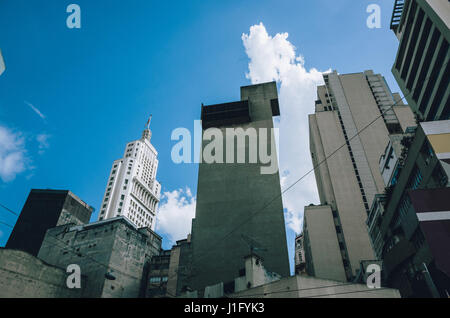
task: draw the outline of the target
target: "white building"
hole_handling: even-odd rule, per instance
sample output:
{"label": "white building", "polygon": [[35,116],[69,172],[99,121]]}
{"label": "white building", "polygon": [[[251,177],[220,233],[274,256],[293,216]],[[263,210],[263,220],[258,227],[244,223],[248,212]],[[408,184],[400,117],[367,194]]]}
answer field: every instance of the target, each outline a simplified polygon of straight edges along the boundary
{"label": "white building", "polygon": [[122,158],[114,161],[107,183],[99,215],[99,220],[107,219],[119,216],[125,216],[138,227],[150,227],[153,231],[155,227],[157,206],[159,202],[161,186],[156,179],[156,175],[158,166],[157,152],[150,142],[151,132],[148,126],[143,132],[141,139],[130,142],[127,144]]}

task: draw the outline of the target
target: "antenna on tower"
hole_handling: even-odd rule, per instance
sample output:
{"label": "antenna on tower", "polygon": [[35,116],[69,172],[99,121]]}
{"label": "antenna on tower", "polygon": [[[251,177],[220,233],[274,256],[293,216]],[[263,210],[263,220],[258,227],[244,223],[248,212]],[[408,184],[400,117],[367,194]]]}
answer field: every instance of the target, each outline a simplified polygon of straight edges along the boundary
{"label": "antenna on tower", "polygon": [[152,113],[148,119],[146,126],[147,129],[150,129],[150,125],[152,117]]}

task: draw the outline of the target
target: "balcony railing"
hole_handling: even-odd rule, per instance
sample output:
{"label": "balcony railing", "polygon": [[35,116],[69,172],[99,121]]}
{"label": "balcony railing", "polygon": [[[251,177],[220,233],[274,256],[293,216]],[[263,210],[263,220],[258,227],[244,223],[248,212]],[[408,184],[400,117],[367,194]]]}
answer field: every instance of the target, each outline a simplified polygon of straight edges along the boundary
{"label": "balcony railing", "polygon": [[395,0],[395,2],[392,16],[391,20],[390,29],[396,31],[401,21],[401,19],[404,7],[405,7],[405,1],[407,0]]}

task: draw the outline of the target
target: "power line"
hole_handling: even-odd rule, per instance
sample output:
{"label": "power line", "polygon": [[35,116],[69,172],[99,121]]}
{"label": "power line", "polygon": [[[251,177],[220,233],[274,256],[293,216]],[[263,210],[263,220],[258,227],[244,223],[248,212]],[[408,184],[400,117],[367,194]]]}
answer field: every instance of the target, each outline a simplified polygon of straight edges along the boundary
{"label": "power line", "polygon": [[[63,249],[68,248],[70,249],[72,253],[79,257],[86,257],[99,265],[103,266],[107,269],[112,269],[112,270],[138,280],[141,278],[136,277],[124,272],[103,263],[88,255],[84,255],[80,252],[75,250],[75,247],[69,245],[65,242],[58,238],[54,235],[48,235],[51,237],[60,242],[64,244],[64,246],[63,246],[59,244],[49,244],[49,242],[45,242],[44,240],[43,244],[44,244],[52,246],[58,245],[60,247],[65,248]],[[9,227],[14,228],[13,226],[2,221],[0,221],[0,223],[1,223]],[[9,211],[14,214],[16,214],[15,212],[7,208],[5,208]],[[0,204],[3,208],[4,206]]]}
{"label": "power line", "polygon": [[[280,193],[270,200],[261,208],[253,213],[247,218],[242,222],[240,223],[234,228],[214,244],[211,245],[211,248],[207,249],[207,252],[202,256],[204,256],[212,251],[214,246],[218,243],[223,241],[237,230],[243,225],[250,221],[254,217],[261,212],[266,208],[274,201],[282,196],[291,189],[303,179],[325,162],[331,157],[335,154],[341,149],[348,144],[344,143],[335,150],[324,159],[318,163],[312,168],[294,182]],[[379,119],[382,118],[385,113],[390,110],[406,97],[410,94],[404,96],[386,109],[382,113],[369,123],[356,133],[356,134],[347,140],[350,141],[355,138],[369,127],[375,122]]]}
{"label": "power line", "polygon": [[[281,290],[277,291],[260,293],[252,294],[246,294],[241,296],[233,297],[231,298],[241,298],[257,296],[264,296],[274,294],[278,294],[294,292],[303,291],[316,290],[321,289],[338,287],[345,286],[358,286],[358,284],[348,283],[341,283],[343,284],[338,284],[315,287],[286,290]],[[332,293],[328,294],[316,295],[301,297],[299,298],[318,297],[327,296],[340,294],[351,293],[357,293],[373,291],[378,290],[391,289],[389,288],[378,288],[376,289],[370,289],[357,291],[353,291],[338,293]],[[254,288],[257,288],[261,286],[258,286]],[[243,291],[240,291],[236,293],[239,293]]]}
{"label": "power line", "polygon": [[[281,294],[286,293],[306,291],[313,290],[329,288],[344,286],[355,286],[355,284],[338,284],[336,285],[324,286],[309,288],[280,291],[269,292],[253,294],[246,294],[241,296],[231,297],[232,298],[244,298],[258,296],[265,296],[275,294]],[[311,298],[329,296],[348,294],[356,293],[360,293],[373,292],[383,290],[389,290],[390,288],[381,287],[383,288],[378,288],[362,290],[342,292],[331,293],[306,296],[298,297],[299,298]],[[239,293],[241,292],[236,292]]]}
{"label": "power line", "polygon": [[[263,207],[253,213],[224,236],[216,242],[204,253],[203,253],[202,257],[197,259],[197,264],[199,259],[202,259],[214,250],[214,246],[223,241],[243,225],[250,221],[254,217],[268,207],[272,202],[281,197],[288,191],[291,189],[312,172],[316,170],[319,166],[325,162],[335,154],[341,149],[347,145],[347,143],[344,143],[327,156],[321,161],[315,165],[308,171],[285,189],[278,194],[273,198],[263,205]],[[348,139],[348,143],[369,127],[379,119],[383,117],[385,113],[389,111],[401,101],[411,94],[415,89],[419,83],[415,83],[417,84],[411,89],[409,93],[405,95],[401,98],[388,107],[378,116],[357,132],[355,135]],[[0,204],[3,208],[17,216],[19,215],[11,210]],[[431,76],[431,74],[421,82],[422,83],[426,82]],[[447,62],[442,66],[444,67],[450,62]],[[194,267],[195,263],[193,263],[189,266]],[[196,274],[191,274],[191,277],[196,276]],[[169,277],[168,279],[173,277],[179,273]],[[104,266],[108,266],[107,265],[99,263]],[[6,225],[11,226],[4,223]]]}
{"label": "power line", "polygon": [[[344,143],[318,163],[311,169],[308,171],[280,193],[266,203],[263,207],[251,214],[249,217],[239,224],[224,236],[218,240],[215,244],[211,244],[211,247],[203,254],[201,259],[203,258],[214,250],[214,246],[221,242],[223,242],[227,237],[233,233],[243,225],[250,221],[255,216],[266,208],[275,200],[282,196],[291,189],[309,174],[314,171],[331,157],[335,154],[341,149],[347,146],[347,143]],[[379,119],[381,118],[396,105],[403,100],[413,92],[419,83],[418,81],[415,86],[411,89],[409,93],[405,95],[381,112],[379,116],[378,116],[361,129],[357,131],[355,135],[348,139],[348,143],[369,127]],[[430,76],[426,77],[421,83],[425,83],[431,76],[431,73]],[[444,67],[450,62],[447,62],[442,66]]]}
{"label": "power line", "polygon": [[13,214],[17,216],[19,216],[19,214],[18,214],[7,207],[0,203],[0,207],[4,208],[4,209]]}
{"label": "power line", "polygon": [[15,228],[14,227],[2,221],[0,221],[0,223],[5,225],[11,228]]}

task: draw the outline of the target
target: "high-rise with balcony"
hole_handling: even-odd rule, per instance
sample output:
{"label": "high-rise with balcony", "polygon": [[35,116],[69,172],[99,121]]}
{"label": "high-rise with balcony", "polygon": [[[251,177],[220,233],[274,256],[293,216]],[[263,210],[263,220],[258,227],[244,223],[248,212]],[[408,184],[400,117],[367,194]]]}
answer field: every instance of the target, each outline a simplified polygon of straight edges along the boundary
{"label": "high-rise with balcony", "polygon": [[315,113],[309,116],[310,140],[310,148],[316,179],[320,200],[320,206],[311,205],[305,208],[304,229],[304,245],[306,260],[306,270],[309,275],[321,278],[342,281],[351,281],[356,276],[362,260],[374,260],[375,256],[368,233],[366,223],[369,210],[376,194],[384,192],[385,186],[379,168],[379,160],[389,142],[389,135],[402,133],[409,126],[415,124],[411,110],[400,102],[398,95],[392,94],[383,76],[372,71],[341,75],[335,71],[324,75],[325,85],[318,87]]}
{"label": "high-rise with balcony", "polygon": [[157,151],[150,142],[151,136],[151,132],[148,124],[140,139],[128,143],[125,148],[124,154],[122,158],[114,161],[107,183],[99,215],[99,220],[107,219],[119,216],[125,216],[134,223],[137,227],[148,227],[154,230],[155,226],[157,206],[159,202],[161,186],[156,179],[156,175],[158,166]]}
{"label": "high-rise with balcony", "polygon": [[391,23],[391,28],[397,36],[400,42],[396,58],[392,70],[393,74],[406,98],[407,102],[420,119],[427,121],[450,119],[450,68],[449,61],[450,57],[449,46],[450,34],[449,30],[450,22],[450,2],[446,0],[396,0]]}

